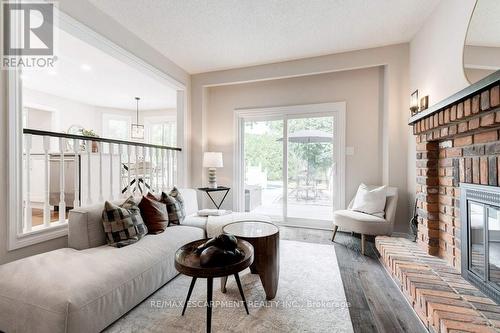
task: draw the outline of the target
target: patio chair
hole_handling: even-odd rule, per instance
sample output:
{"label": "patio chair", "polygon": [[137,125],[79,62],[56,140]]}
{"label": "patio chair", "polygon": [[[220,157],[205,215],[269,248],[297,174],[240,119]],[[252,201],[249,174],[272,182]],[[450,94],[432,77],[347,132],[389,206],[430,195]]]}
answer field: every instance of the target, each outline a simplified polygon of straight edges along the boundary
{"label": "patio chair", "polygon": [[351,210],[354,202],[354,197],[351,201],[347,210],[339,210],[334,212],[333,225],[333,233],[332,242],[334,241],[336,233],[339,227],[343,230],[351,231],[361,234],[361,253],[365,255],[365,235],[391,235],[393,228],[398,198],[397,188],[392,187],[388,187],[384,218]]}

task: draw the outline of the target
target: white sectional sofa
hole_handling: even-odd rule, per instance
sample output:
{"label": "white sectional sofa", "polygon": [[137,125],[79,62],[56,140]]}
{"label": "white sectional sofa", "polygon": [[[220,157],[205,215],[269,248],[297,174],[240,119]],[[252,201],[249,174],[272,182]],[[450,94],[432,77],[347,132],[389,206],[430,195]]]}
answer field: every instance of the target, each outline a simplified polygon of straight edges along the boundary
{"label": "white sectional sofa", "polygon": [[196,192],[190,188],[181,191],[185,200],[187,216],[183,225],[170,227],[163,233],[156,235],[147,235],[137,243],[121,248],[115,248],[107,245],[101,221],[102,204],[75,209],[70,212],[68,243],[69,247],[29,257],[0,266],[0,330],[6,332],[35,332],[39,333],[76,332],[99,332],[119,318],[178,274],[174,267],[174,253],[178,248],[186,243],[212,235],[221,230],[223,225],[239,219],[266,219],[266,217],[235,213],[218,218],[204,218],[196,216],[197,207]]}

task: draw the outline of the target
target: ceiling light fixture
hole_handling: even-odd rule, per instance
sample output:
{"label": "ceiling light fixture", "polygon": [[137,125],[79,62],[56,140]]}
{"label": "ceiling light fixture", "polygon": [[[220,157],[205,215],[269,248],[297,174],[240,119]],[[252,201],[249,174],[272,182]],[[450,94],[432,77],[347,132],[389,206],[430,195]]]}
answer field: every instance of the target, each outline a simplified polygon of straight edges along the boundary
{"label": "ceiling light fixture", "polygon": [[131,138],[134,139],[138,139],[143,140],[144,138],[144,126],[139,124],[139,102],[140,98],[139,97],[135,97],[136,103],[136,119],[137,123],[136,124],[132,124],[131,129]]}

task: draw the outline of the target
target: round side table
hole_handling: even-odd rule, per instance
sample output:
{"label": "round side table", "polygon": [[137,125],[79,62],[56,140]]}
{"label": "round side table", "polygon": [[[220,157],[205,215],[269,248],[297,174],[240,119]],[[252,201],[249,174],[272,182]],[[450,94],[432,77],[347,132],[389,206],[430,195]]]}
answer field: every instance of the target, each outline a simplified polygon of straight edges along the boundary
{"label": "round side table", "polygon": [[[279,228],[272,223],[261,221],[240,221],[228,224],[223,228],[223,232],[227,234],[231,234],[242,240],[246,241],[253,245],[254,249],[254,260],[250,267],[252,273],[259,275],[266,294],[266,299],[271,300],[276,296],[279,278]],[[225,279],[222,279],[221,290],[225,293]]]}
{"label": "round side table", "polygon": [[254,257],[254,250],[252,245],[244,240],[238,239],[237,248],[244,252],[244,257],[239,261],[231,265],[207,267],[200,266],[200,257],[196,252],[197,247],[207,241],[207,239],[202,239],[186,244],[177,250],[175,257],[175,268],[182,274],[192,277],[190,286],[182,312],[182,317],[184,314],[197,278],[207,278],[207,319],[206,332],[211,332],[212,303],[213,291],[213,278],[223,277],[227,279],[227,276],[234,275],[247,314],[249,314],[248,308],[239,277],[239,272],[247,268],[253,263]]}

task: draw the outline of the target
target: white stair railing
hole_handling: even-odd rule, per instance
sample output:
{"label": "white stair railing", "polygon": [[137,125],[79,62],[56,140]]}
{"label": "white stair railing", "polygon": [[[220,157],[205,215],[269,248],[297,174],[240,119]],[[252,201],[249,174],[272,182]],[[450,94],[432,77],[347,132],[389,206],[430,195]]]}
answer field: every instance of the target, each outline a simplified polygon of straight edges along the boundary
{"label": "white stair railing", "polygon": [[[180,148],[162,146],[133,142],[35,130],[24,128],[23,179],[23,220],[18,230],[25,233],[67,222],[67,210],[82,205],[89,205],[124,198],[130,195],[136,196],[145,195],[148,191],[158,194],[174,185],[177,179],[177,155],[181,152]],[[35,161],[40,161],[41,165],[34,166]]]}

